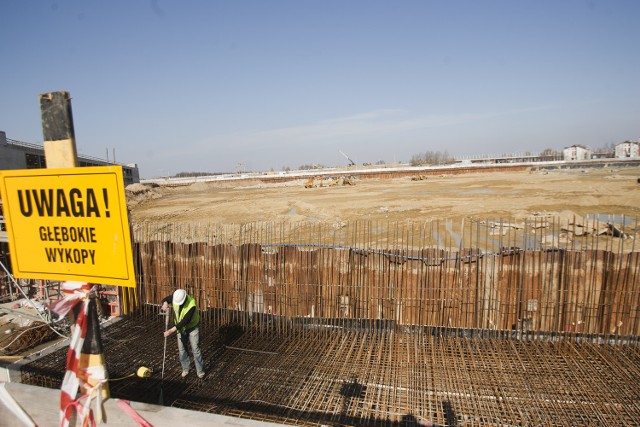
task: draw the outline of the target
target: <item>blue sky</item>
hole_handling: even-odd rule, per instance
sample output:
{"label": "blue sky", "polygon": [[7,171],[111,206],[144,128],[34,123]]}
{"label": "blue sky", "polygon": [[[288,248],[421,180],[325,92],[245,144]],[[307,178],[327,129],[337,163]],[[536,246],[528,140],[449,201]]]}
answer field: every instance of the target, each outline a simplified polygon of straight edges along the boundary
{"label": "blue sky", "polygon": [[0,57],[3,63],[0,84],[0,128],[13,140],[43,143],[38,94],[58,90],[70,91],[78,152],[104,159],[115,151],[118,163],[137,163],[144,179],[187,171],[220,172],[238,170],[265,171],[316,163],[331,166],[347,164],[341,150],[358,163],[408,161],[417,153],[446,150],[454,156],[534,152],[581,143],[595,148],[640,137],[640,1],[508,0],[397,1],[351,0],[106,1],[84,0],[47,1],[3,0],[0,4]]}

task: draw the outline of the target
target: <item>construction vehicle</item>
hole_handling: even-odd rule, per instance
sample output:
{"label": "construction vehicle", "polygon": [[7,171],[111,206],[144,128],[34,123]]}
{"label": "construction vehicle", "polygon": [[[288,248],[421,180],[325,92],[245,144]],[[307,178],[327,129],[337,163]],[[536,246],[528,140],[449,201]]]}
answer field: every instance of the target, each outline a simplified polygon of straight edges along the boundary
{"label": "construction vehicle", "polygon": [[330,182],[326,185],[329,186],[333,186],[342,185],[343,183],[343,178],[341,177],[335,177],[337,178],[332,178]]}
{"label": "construction vehicle", "polygon": [[324,187],[324,186],[329,187],[347,185],[355,185],[354,178],[353,176],[346,176],[332,177],[328,178],[328,182],[325,181],[322,176],[315,176],[307,181],[304,186],[306,187],[304,188]]}
{"label": "construction vehicle", "polygon": [[355,185],[355,183],[353,177],[341,176],[332,180],[328,185],[328,186],[332,186]]}
{"label": "construction vehicle", "polygon": [[349,161],[349,165],[347,166],[354,166],[357,164],[344,153],[340,150],[338,151]]}
{"label": "construction vehicle", "polygon": [[305,188],[322,187],[323,185],[323,178],[320,176],[317,176],[310,178],[304,185]]}

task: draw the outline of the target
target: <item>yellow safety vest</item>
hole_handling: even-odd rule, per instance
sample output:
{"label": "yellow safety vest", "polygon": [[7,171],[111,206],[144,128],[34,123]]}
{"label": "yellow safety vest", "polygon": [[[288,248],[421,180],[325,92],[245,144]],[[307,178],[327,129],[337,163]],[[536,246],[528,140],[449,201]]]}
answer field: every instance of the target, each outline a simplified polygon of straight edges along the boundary
{"label": "yellow safety vest", "polygon": [[195,307],[196,309],[193,315],[192,319],[189,323],[179,330],[179,332],[183,332],[192,328],[198,325],[200,320],[200,315],[198,310],[196,306],[195,299],[188,295],[187,295],[186,299],[182,306],[172,303],[173,307],[175,323],[177,325],[184,317],[188,313],[191,308]]}

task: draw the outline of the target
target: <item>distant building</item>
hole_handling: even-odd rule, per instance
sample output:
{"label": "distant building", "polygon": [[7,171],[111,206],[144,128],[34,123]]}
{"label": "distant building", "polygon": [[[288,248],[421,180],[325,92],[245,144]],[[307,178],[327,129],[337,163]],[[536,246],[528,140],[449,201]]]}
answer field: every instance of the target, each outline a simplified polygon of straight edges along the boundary
{"label": "distant building", "polygon": [[569,147],[564,148],[563,155],[564,161],[587,160],[591,158],[592,154],[592,150],[588,147],[583,145],[576,144]]}
{"label": "distant building", "polygon": [[[31,169],[46,168],[45,156],[43,146],[7,139],[5,132],[0,131],[0,170]],[[129,164],[127,165],[120,165],[123,169],[123,177],[125,185],[140,182],[138,164]],[[78,164],[80,167],[91,166],[112,166],[117,164],[100,159],[82,155],[78,155]]]}
{"label": "distant building", "polygon": [[615,145],[615,158],[627,158],[640,157],[640,142],[626,141]]}

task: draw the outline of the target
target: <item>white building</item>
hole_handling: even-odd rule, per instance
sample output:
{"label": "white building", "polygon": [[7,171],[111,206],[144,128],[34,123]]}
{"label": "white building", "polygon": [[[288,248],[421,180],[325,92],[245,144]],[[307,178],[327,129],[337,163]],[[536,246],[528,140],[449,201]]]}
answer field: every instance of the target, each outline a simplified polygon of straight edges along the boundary
{"label": "white building", "polygon": [[564,148],[563,153],[563,157],[565,161],[582,160],[587,160],[591,158],[592,152],[591,148],[583,145],[576,144],[569,147]]}
{"label": "white building", "polygon": [[620,143],[615,146],[615,158],[627,158],[640,157],[640,142],[628,141]]}

